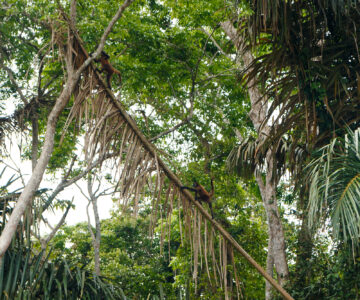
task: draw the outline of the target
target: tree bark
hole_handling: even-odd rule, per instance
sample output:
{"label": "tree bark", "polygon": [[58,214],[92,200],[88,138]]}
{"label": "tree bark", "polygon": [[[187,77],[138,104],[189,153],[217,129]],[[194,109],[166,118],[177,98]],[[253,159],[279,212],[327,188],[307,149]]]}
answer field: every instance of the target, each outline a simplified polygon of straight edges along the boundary
{"label": "tree bark", "polygon": [[[267,273],[271,275],[273,278],[274,261],[272,245],[271,241],[269,238],[268,245],[268,252],[266,264],[266,269]],[[265,299],[272,299],[272,292],[273,290],[271,285],[267,282],[266,281],[265,292]]]}
{"label": "tree bark", "polygon": [[64,87],[63,91],[57,100],[48,118],[47,127],[43,149],[39,159],[29,180],[20,196],[14,209],[0,237],[0,260],[3,256],[10,244],[13,236],[19,223],[21,218],[30,202],[35,192],[38,188],[42,179],[46,167],[50,159],[54,146],[54,138],[57,121],[60,114],[68,102],[76,81],[73,80],[73,75]]}
{"label": "tree bark", "polygon": [[[267,270],[272,277],[273,275],[273,264],[277,273],[277,280],[282,287],[288,279],[289,273],[285,250],[285,238],[277,203],[276,194],[276,187],[278,183],[278,179],[273,177],[275,165],[273,148],[269,148],[266,154],[266,177],[264,182],[260,173],[256,171],[256,180],[260,189],[263,202],[267,217],[268,227],[269,242],[267,258]],[[248,89],[251,106],[249,116],[254,126],[258,133],[258,141],[261,141],[270,131],[270,126],[262,123],[266,120],[267,107],[267,103],[266,99],[259,90],[254,80],[248,81]],[[250,51],[243,51],[241,44],[241,40],[236,30],[230,21],[220,23],[222,28],[232,41],[237,49],[242,55],[242,59],[247,67],[253,62],[253,57]],[[271,299],[272,295],[271,291],[272,286],[266,281],[266,299]]]}
{"label": "tree bark", "polygon": [[[263,201],[267,217],[269,237],[270,249],[268,249],[268,256],[273,256],[273,259],[277,275],[278,282],[283,286],[288,279],[289,273],[285,250],[285,240],[284,233],[281,221],[278,207],[277,203],[276,192],[276,187],[278,180],[273,179],[274,159],[272,149],[269,149],[266,156],[267,168],[266,180],[262,194]],[[262,181],[261,176],[257,176],[257,182]]]}
{"label": "tree bark", "polygon": [[92,199],[93,210],[95,219],[95,231],[94,252],[95,270],[95,274],[99,276],[100,276],[100,253],[101,233],[101,226],[100,221],[97,204],[97,199],[96,197]]}
{"label": "tree bark", "polygon": [[34,170],[37,162],[38,149],[39,141],[38,137],[39,133],[38,114],[38,104],[36,101],[33,105],[32,110],[32,147],[31,151],[32,159],[32,170]]}

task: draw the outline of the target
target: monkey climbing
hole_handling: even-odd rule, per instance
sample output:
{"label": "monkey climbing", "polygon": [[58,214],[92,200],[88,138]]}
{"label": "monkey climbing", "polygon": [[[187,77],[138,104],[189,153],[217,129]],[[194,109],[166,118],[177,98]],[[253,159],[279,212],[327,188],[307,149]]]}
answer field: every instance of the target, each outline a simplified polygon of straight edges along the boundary
{"label": "monkey climbing", "polygon": [[95,59],[96,62],[100,62],[101,64],[102,69],[97,71],[101,72],[99,73],[106,72],[106,81],[109,88],[111,89],[111,80],[113,75],[116,74],[117,74],[120,82],[120,87],[122,83],[122,81],[121,72],[112,66],[109,60],[110,57],[106,52],[102,51],[99,59]]}
{"label": "monkey climbing", "polygon": [[194,192],[195,194],[195,200],[199,201],[200,203],[205,202],[207,203],[210,209],[212,218],[214,218],[212,206],[212,198],[214,194],[214,188],[213,179],[211,179],[211,192],[209,192],[201,185],[197,182],[195,181],[193,185],[193,188],[185,186],[182,186],[180,190],[187,189]]}

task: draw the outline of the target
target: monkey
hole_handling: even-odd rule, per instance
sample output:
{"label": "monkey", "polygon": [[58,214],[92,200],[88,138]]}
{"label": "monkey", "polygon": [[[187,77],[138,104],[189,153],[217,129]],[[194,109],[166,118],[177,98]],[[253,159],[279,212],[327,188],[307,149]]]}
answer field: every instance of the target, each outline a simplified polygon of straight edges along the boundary
{"label": "monkey", "polygon": [[105,71],[107,74],[106,79],[108,87],[111,89],[111,79],[114,74],[117,74],[119,78],[121,87],[122,81],[121,72],[112,66],[109,60],[110,57],[106,52],[102,51],[99,59],[95,59],[95,62],[100,62],[101,64],[102,70],[96,69],[101,73]]}
{"label": "monkey", "polygon": [[214,216],[212,206],[212,198],[214,194],[214,188],[213,179],[211,179],[211,192],[209,192],[201,185],[196,181],[194,181],[193,188],[185,186],[182,186],[180,190],[187,189],[194,192],[195,192],[195,200],[199,201],[200,203],[205,202],[207,203],[210,209],[212,218],[214,218]]}
{"label": "monkey", "polygon": [[[82,66],[86,59],[86,54],[84,54],[82,49],[80,45],[76,39],[74,39],[72,47],[72,57],[74,68],[75,71],[79,69]],[[83,76],[79,78],[73,93],[76,99],[80,92],[80,90],[81,82],[83,78],[87,78],[89,75],[89,70],[90,69],[86,68],[83,73]]]}

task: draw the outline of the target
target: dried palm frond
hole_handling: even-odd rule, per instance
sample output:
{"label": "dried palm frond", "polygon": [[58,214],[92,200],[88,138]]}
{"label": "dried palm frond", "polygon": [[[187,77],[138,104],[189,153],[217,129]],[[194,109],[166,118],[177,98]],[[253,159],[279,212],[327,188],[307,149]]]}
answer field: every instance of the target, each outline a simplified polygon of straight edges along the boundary
{"label": "dried palm frond", "polygon": [[[212,268],[214,272],[214,278],[223,278],[219,283],[224,284],[224,289],[228,291],[224,278],[227,278],[227,259],[221,258],[225,265],[217,264],[222,252],[216,255],[214,249],[219,237],[223,236],[223,248],[226,249],[226,243],[230,244],[238,251],[268,280],[284,295],[288,295],[236,242],[202,206],[188,191],[180,189],[183,185],[177,177],[167,166],[159,156],[156,148],[146,138],[139,129],[134,121],[104,82],[91,63],[78,83],[79,87],[74,95],[74,102],[66,123],[64,133],[71,122],[77,122],[82,128],[86,128],[84,148],[85,156],[88,164],[108,152],[119,154],[113,163],[113,168],[117,170],[118,190],[120,191],[124,209],[128,206],[131,198],[135,196],[136,207],[140,201],[139,196],[145,190],[152,201],[152,211],[150,231],[155,227],[158,217],[166,211],[167,215],[171,216],[175,201],[180,212],[184,213],[184,220],[180,221],[180,230],[191,246],[194,261],[193,270],[194,280],[198,278],[197,273],[202,264],[202,255],[212,256]],[[88,55],[76,31],[72,31],[74,44],[71,48],[76,50],[76,60],[83,61]],[[201,253],[205,248],[201,234],[204,230],[205,223],[211,226],[211,237],[207,246],[209,253]],[[64,51],[63,55],[74,55],[72,51]],[[59,48],[66,48],[71,46],[60,45]],[[171,199],[171,205],[168,205],[170,195],[173,195]],[[59,37],[57,41],[65,41]],[[214,228],[217,229],[216,239]],[[162,243],[163,245],[163,234],[161,234]],[[165,225],[170,229],[170,224]]]}

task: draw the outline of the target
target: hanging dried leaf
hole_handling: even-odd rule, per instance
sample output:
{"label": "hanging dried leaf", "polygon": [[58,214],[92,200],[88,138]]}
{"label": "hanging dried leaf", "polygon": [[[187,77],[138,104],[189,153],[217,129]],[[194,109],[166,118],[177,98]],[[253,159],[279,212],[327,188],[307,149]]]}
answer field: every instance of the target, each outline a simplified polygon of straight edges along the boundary
{"label": "hanging dried leaf", "polygon": [[[64,133],[72,122],[76,122],[79,127],[86,128],[84,140],[84,149],[86,160],[90,163],[105,153],[114,153],[118,154],[114,162],[117,178],[117,185],[124,212],[127,208],[132,197],[135,206],[133,214],[137,215],[139,204],[139,195],[145,193],[152,201],[152,211],[150,225],[151,236],[160,215],[161,218],[161,248],[163,248],[165,233],[163,220],[166,215],[169,229],[168,239],[170,242],[170,227],[173,202],[176,197],[178,204],[179,222],[182,245],[186,244],[185,240],[189,241],[193,262],[192,271],[196,289],[199,272],[199,254],[202,267],[202,255],[204,255],[209,279],[210,275],[207,257],[209,251],[212,258],[212,267],[216,284],[223,286],[226,299],[228,298],[227,283],[227,242],[232,244],[242,255],[256,267],[258,271],[274,285],[284,296],[288,294],[260,267],[210,215],[194,198],[189,191],[179,189],[183,186],[176,176],[160,158],[156,149],[146,138],[138,128],[134,121],[127,113],[122,105],[108,88],[91,63],[84,72],[74,95],[74,102],[64,129]],[[79,62],[88,58],[88,54],[82,45],[81,40],[76,32],[72,32],[75,44],[64,48],[62,54],[66,60],[66,55],[76,55],[75,61]],[[60,36],[54,36],[54,40],[63,46],[64,40]],[[218,256],[214,253],[214,245],[217,240],[219,248]],[[207,221],[211,224],[211,230],[203,229]],[[184,215],[184,230],[182,230],[181,207]],[[170,206],[168,203],[171,191],[174,191]],[[202,239],[201,230],[205,230],[206,238]],[[207,234],[210,234],[208,247],[207,244]],[[214,227],[219,231],[215,236]],[[164,180],[167,176],[171,184]]]}

